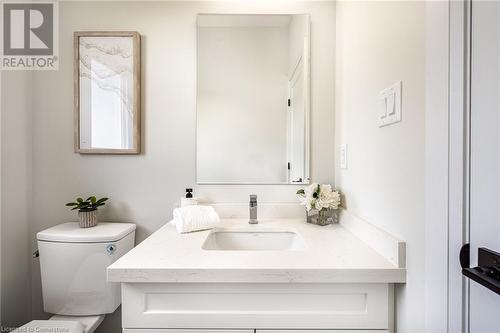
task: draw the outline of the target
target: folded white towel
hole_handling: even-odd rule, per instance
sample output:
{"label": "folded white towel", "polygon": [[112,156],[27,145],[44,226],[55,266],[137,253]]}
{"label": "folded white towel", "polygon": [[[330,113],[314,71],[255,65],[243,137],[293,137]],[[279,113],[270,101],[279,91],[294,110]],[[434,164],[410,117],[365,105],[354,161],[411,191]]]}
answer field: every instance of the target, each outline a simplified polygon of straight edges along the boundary
{"label": "folded white towel", "polygon": [[220,224],[220,219],[218,215],[215,210],[210,206],[206,206],[194,205],[174,209],[173,214],[174,219],[173,221],[179,233],[186,233],[194,231],[210,229],[215,227]]}

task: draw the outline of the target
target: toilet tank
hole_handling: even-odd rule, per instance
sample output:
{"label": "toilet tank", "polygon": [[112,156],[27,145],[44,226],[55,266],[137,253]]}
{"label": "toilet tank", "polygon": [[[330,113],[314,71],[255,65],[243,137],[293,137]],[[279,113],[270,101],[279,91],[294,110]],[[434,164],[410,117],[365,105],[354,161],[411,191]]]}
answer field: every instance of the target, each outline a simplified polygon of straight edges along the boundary
{"label": "toilet tank", "polygon": [[121,303],[121,287],[119,283],[107,282],[106,268],[134,247],[135,235],[135,224],[127,223],[99,223],[96,227],[86,228],[79,228],[78,223],[65,223],[42,231],[37,234],[38,247],[40,256],[40,268],[44,308],[45,312],[56,314],[81,316],[105,314],[114,312]]}

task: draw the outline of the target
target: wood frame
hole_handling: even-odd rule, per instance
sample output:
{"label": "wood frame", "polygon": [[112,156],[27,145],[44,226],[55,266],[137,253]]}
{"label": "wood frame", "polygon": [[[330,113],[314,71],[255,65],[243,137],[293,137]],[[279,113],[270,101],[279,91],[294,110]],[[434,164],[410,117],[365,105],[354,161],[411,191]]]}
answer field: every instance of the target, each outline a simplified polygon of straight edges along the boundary
{"label": "wood frame", "polygon": [[[74,33],[74,145],[75,153],[86,154],[140,154],[141,150],[141,96],[140,92],[141,80],[141,58],[140,33],[132,31],[78,31]],[[80,106],[79,99],[80,85],[79,81],[80,76],[79,61],[80,57],[79,48],[79,43],[80,37],[131,37],[133,40],[133,66],[134,106],[133,134],[134,140],[134,147],[130,149],[103,149],[99,148],[93,149],[84,149],[80,148]]]}

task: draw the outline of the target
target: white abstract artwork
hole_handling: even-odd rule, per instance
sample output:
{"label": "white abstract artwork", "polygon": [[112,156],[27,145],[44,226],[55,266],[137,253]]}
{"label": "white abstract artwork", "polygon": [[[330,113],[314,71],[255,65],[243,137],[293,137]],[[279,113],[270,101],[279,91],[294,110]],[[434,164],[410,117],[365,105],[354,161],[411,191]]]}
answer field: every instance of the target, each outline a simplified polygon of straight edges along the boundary
{"label": "white abstract artwork", "polygon": [[81,149],[130,149],[134,147],[134,46],[132,37],[82,36],[78,39],[79,57],[79,144]]}

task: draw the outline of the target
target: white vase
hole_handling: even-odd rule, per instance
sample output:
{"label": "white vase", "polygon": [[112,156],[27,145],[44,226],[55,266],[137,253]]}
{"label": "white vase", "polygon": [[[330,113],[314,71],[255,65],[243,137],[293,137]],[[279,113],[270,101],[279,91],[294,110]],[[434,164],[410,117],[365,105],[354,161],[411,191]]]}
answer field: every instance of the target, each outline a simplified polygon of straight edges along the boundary
{"label": "white vase", "polygon": [[93,227],[97,225],[97,209],[92,209],[94,210],[84,211],[80,210],[78,211],[79,223],[80,228],[86,228]]}

